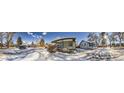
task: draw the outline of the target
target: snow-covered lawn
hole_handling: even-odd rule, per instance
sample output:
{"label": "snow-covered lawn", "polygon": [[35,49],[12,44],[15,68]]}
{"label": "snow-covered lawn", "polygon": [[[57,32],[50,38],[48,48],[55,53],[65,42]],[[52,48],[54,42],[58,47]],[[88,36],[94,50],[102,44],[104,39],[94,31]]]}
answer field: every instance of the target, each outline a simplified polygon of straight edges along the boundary
{"label": "snow-covered lawn", "polygon": [[76,49],[78,50],[73,53],[65,53],[59,52],[53,53],[49,53],[46,49],[42,48],[30,48],[22,50],[20,50],[16,48],[12,49],[0,49],[0,61],[44,61],[51,60],[55,61],[53,60],[60,61],[84,61],[88,60],[95,61],[107,60],[107,61],[111,60],[114,61],[119,60],[120,62],[120,60],[124,61],[124,49],[120,49],[104,48],[100,48],[92,50]]}

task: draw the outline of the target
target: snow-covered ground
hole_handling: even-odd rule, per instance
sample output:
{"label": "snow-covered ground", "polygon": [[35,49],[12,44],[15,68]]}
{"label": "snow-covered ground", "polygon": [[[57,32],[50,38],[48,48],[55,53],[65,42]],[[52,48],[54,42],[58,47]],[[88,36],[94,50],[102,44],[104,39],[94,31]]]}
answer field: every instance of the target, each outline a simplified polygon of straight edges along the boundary
{"label": "snow-covered ground", "polygon": [[105,60],[110,61],[108,60],[117,61],[115,60],[122,61],[120,60],[124,61],[124,49],[120,49],[104,48],[100,48],[92,50],[77,49],[77,51],[74,51],[76,52],[70,54],[68,53],[57,52],[55,53],[49,53],[46,49],[42,48],[30,48],[22,50],[20,50],[16,48],[12,49],[0,49],[0,61],[45,61],[50,60],[55,61],[53,60],[58,61],[83,61],[87,60],[92,61],[98,61]]}

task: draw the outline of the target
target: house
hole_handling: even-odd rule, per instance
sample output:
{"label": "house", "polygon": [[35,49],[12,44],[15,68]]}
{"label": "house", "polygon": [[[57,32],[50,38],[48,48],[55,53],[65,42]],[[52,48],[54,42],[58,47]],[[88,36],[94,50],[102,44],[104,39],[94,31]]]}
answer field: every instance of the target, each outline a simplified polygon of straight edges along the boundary
{"label": "house", "polygon": [[1,44],[0,42],[0,48],[4,47],[3,46],[2,42]]}
{"label": "house", "polygon": [[82,40],[79,45],[79,48],[86,49],[93,49],[97,47],[97,45],[95,43],[87,41]]}
{"label": "house", "polygon": [[57,47],[58,50],[64,52],[68,52],[72,50],[75,50],[76,48],[76,38],[75,38],[71,37],[73,38],[63,38],[52,41],[52,43],[55,43]]}

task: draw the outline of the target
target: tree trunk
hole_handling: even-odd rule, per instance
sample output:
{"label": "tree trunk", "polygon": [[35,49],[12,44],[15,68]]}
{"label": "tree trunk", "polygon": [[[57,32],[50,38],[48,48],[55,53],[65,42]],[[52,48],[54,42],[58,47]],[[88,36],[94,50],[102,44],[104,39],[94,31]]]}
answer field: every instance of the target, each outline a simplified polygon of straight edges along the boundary
{"label": "tree trunk", "polygon": [[111,40],[110,42],[110,49],[111,47]]}
{"label": "tree trunk", "polygon": [[0,47],[2,50],[2,43]]}
{"label": "tree trunk", "polygon": [[7,48],[9,48],[9,42],[7,42]]}
{"label": "tree trunk", "polygon": [[3,44],[3,40],[1,38],[1,43],[0,47],[2,50]]}
{"label": "tree trunk", "polygon": [[120,38],[120,48],[121,46],[122,40]]}
{"label": "tree trunk", "polygon": [[114,40],[113,43],[114,47],[116,47]]}

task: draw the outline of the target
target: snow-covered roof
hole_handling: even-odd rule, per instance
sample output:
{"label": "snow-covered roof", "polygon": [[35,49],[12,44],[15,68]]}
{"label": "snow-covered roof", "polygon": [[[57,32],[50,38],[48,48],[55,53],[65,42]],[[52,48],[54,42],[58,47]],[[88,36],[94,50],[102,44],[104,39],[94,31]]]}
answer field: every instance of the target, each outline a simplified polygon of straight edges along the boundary
{"label": "snow-covered roof", "polygon": [[57,39],[52,41],[52,43],[63,40],[67,40],[71,39],[76,40],[76,38],[74,37],[65,37],[67,38],[63,38]]}
{"label": "snow-covered roof", "polygon": [[94,42],[93,42],[82,40],[79,45],[81,45],[81,43],[86,42],[84,43],[89,43],[92,44],[90,43],[94,44]]}
{"label": "snow-covered roof", "polygon": [[93,43],[93,42],[82,40],[80,43],[84,42],[89,43]]}

